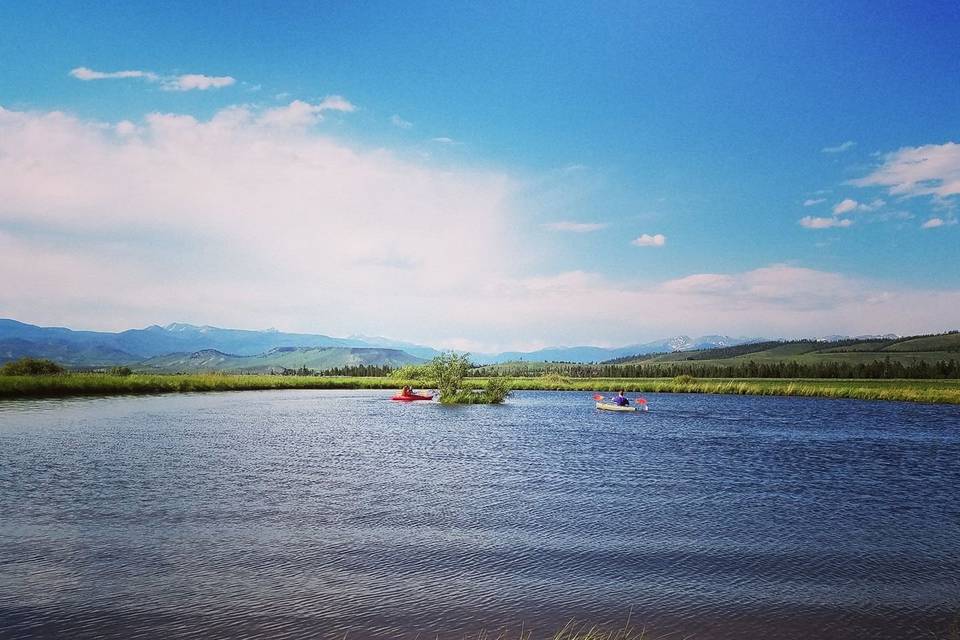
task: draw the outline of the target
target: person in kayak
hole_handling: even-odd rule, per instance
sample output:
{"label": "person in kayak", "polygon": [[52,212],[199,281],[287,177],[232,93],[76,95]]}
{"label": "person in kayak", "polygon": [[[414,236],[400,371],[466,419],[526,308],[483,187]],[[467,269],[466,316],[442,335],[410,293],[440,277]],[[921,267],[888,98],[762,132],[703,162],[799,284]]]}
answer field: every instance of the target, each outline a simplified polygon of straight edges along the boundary
{"label": "person in kayak", "polygon": [[618,394],[614,399],[614,403],[618,406],[627,406],[630,404],[629,400],[625,396],[623,390],[620,390]]}
{"label": "person in kayak", "polygon": [[412,389],[409,385],[405,385],[402,389],[400,395],[405,396],[410,396],[414,395],[414,393]]}

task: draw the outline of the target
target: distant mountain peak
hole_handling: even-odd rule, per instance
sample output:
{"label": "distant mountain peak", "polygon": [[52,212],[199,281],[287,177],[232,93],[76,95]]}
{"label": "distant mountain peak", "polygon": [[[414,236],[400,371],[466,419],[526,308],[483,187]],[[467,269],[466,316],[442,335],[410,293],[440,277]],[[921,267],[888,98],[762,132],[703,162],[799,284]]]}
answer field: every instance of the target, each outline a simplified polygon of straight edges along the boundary
{"label": "distant mountain peak", "polygon": [[199,329],[199,327],[186,323],[178,323],[174,322],[162,327],[165,330],[171,332],[180,332]]}

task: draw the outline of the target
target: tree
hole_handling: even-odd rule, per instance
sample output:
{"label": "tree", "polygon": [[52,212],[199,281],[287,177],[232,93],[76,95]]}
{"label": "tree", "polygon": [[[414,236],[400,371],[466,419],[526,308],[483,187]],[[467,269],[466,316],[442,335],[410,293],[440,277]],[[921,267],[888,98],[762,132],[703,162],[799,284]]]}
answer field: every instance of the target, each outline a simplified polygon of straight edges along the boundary
{"label": "tree", "polygon": [[40,375],[50,375],[64,373],[64,368],[49,359],[38,359],[26,357],[19,360],[5,364],[0,370],[0,374],[13,376]]}
{"label": "tree", "polygon": [[468,354],[461,354],[451,351],[436,356],[429,364],[431,376],[435,381],[441,396],[441,402],[456,402],[457,397],[461,390],[463,380],[471,368],[471,364]]}

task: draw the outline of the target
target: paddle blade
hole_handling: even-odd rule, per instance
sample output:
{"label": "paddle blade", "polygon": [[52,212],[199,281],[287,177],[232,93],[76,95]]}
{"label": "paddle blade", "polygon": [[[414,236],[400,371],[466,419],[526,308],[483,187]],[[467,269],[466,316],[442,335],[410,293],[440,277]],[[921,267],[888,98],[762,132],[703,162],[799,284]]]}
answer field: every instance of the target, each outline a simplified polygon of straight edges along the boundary
{"label": "paddle blade", "polygon": [[647,400],[643,398],[639,398],[635,401],[639,404],[645,405],[647,404]]}
{"label": "paddle blade", "polygon": [[594,400],[599,402],[603,400],[603,396],[602,396],[598,394],[594,394],[593,397]]}

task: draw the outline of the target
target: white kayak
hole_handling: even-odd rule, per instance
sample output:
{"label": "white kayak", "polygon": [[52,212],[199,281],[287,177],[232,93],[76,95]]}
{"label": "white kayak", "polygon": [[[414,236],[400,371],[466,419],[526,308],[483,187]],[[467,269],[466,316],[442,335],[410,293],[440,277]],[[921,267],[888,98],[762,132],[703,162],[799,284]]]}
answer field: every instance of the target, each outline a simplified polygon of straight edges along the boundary
{"label": "white kayak", "polygon": [[628,405],[629,406],[622,406],[614,404],[610,404],[601,402],[596,402],[596,408],[600,410],[610,411],[627,412],[633,412],[637,411],[637,407]]}

